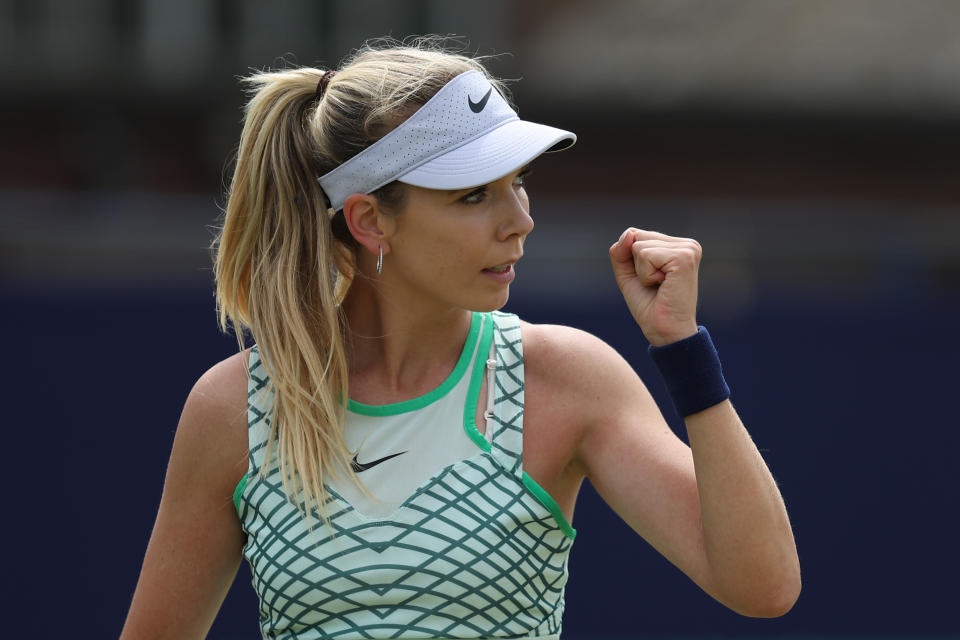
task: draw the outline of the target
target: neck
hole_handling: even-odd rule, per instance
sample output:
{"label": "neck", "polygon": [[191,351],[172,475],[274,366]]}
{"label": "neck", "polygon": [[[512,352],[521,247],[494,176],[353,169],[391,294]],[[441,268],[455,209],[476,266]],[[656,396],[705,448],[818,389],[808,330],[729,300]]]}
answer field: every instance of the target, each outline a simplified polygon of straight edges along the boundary
{"label": "neck", "polygon": [[428,392],[443,382],[455,366],[469,330],[472,313],[464,309],[402,303],[392,300],[372,283],[361,276],[354,281],[343,303],[347,324],[347,349],[350,371],[350,394],[353,399],[366,404],[387,404],[413,398]]}

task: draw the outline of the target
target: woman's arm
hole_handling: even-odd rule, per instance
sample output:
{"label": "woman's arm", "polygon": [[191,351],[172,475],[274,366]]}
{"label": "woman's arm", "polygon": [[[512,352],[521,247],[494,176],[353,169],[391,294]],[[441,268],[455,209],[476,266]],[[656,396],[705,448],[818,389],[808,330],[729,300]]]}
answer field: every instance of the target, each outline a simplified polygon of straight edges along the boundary
{"label": "woman's arm", "polygon": [[781,616],[791,608],[800,590],[800,573],[792,532],[780,494],[766,466],[728,400],[686,419],[690,448],[670,430],[649,393],[626,362],[603,344],[589,346],[594,366],[580,370],[582,390],[604,400],[591,406],[577,455],[579,465],[604,500],[648,542],[715,599],[743,615],[762,617]]}
{"label": "woman's arm", "polygon": [[[713,597],[741,614],[761,617],[780,616],[791,608],[800,592],[800,571],[792,532],[779,491],[765,464],[728,399],[685,418],[690,448],[671,432],[642,382],[617,353],[596,339],[582,335],[574,341],[575,349],[588,353],[589,370],[578,372],[588,409],[582,417],[585,425],[577,456],[581,467],[602,496],[624,520]],[[700,246],[693,241],[630,229],[610,251],[615,275],[629,307],[651,344],[660,346],[695,334],[696,274],[700,258]]]}
{"label": "woman's arm", "polygon": [[188,396],[176,433],[157,517],[127,619],[121,636],[121,640],[204,638],[209,629],[238,569],[244,538],[232,500],[233,489],[247,469],[246,388],[246,353],[240,353],[218,364],[202,376]]}

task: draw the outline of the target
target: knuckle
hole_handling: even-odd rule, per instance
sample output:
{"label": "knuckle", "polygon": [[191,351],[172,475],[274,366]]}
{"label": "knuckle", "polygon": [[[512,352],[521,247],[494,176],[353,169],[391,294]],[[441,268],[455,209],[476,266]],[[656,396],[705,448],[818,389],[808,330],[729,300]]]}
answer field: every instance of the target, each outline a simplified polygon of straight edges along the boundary
{"label": "knuckle", "polygon": [[687,250],[690,251],[694,258],[699,259],[702,255],[703,251],[700,243],[692,239],[688,239],[685,243]]}

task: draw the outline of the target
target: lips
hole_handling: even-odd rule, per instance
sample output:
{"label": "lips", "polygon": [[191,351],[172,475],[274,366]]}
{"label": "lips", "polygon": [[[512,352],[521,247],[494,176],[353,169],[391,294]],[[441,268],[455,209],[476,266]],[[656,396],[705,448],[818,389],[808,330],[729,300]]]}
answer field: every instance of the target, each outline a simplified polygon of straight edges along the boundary
{"label": "lips", "polygon": [[504,273],[510,270],[512,266],[518,262],[520,258],[515,258],[506,262],[496,265],[482,269],[486,272],[497,273]]}
{"label": "lips", "polygon": [[501,285],[506,285],[513,281],[515,277],[514,264],[515,261],[486,268],[482,271],[484,277]]}

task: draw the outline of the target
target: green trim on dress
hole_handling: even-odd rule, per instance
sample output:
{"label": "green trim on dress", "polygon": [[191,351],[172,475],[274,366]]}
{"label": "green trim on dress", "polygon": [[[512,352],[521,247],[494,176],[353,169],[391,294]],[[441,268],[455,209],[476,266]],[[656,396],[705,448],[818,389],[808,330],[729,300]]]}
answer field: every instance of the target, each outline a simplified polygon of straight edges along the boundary
{"label": "green trim on dress", "polygon": [[433,390],[419,397],[395,403],[383,405],[370,405],[357,402],[352,399],[348,401],[348,410],[357,414],[378,417],[396,415],[420,409],[440,399],[456,386],[468,368],[478,336],[482,314],[473,311],[469,332],[457,364],[446,380]]}
{"label": "green trim on dress", "polygon": [[238,514],[240,514],[240,502],[243,493],[246,487],[248,479],[248,474],[244,474],[244,475],[238,483],[233,494],[233,501]]}
{"label": "green trim on dress", "polygon": [[575,539],[577,532],[568,522],[559,506],[549,493],[544,489],[531,477],[525,472],[523,472],[522,482],[526,487],[552,515],[563,532],[571,541]]}
{"label": "green trim on dress", "polygon": [[494,321],[490,313],[485,315],[483,331],[474,365],[464,411],[464,429],[466,434],[479,448],[487,453],[491,453],[491,444],[478,430],[475,419],[480,390],[485,376],[486,363],[493,338]]}

